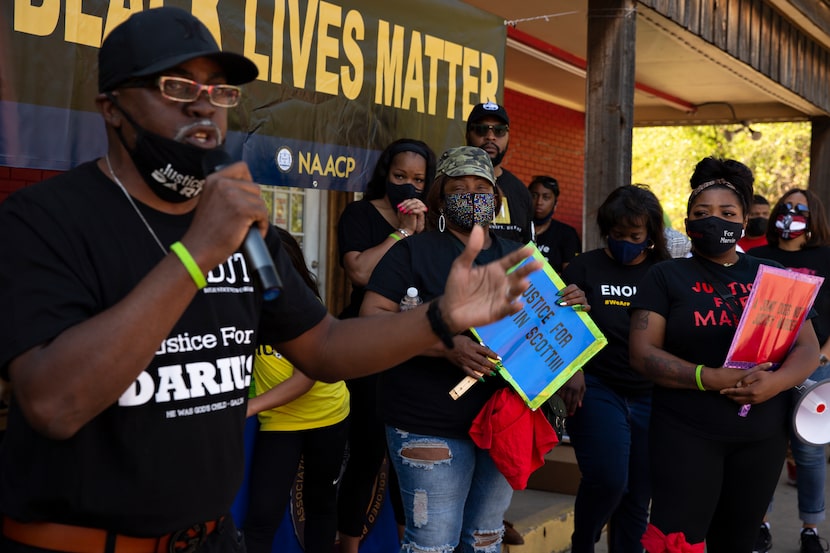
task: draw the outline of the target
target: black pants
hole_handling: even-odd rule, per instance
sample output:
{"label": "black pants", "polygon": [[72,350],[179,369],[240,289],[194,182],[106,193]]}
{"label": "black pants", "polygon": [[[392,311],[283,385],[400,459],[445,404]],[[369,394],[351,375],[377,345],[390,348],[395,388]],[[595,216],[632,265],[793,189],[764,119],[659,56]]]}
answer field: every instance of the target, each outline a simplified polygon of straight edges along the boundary
{"label": "black pants", "polygon": [[666,534],[682,532],[690,545],[706,540],[707,553],[748,553],[752,551],[759,528],[778,481],[784,460],[787,442],[786,426],[782,422],[780,431],[774,429],[774,435],[764,440],[739,442],[733,441],[719,441],[698,436],[676,426],[669,418],[653,411],[650,428],[650,459],[652,475],[652,502],[650,523]]}
{"label": "black pants", "polygon": [[303,538],[306,553],[331,553],[335,541],[337,525],[337,483],[343,462],[346,441],[348,436],[349,418],[340,423],[322,428],[298,431],[258,431],[254,448],[250,475],[249,508],[243,528],[248,551],[252,553],[271,553],[275,534],[283,517],[291,495],[292,485],[302,455],[304,468],[302,497],[305,519]]}
{"label": "black pants", "polygon": [[[377,375],[370,376],[347,381],[351,399],[351,427],[349,437],[349,459],[341,482],[338,500],[338,529],[341,534],[354,537],[362,536],[367,510],[373,499],[373,485],[387,453],[385,426],[377,414]],[[388,490],[396,521],[400,525],[405,525],[405,517],[397,479],[390,462],[389,469]]]}

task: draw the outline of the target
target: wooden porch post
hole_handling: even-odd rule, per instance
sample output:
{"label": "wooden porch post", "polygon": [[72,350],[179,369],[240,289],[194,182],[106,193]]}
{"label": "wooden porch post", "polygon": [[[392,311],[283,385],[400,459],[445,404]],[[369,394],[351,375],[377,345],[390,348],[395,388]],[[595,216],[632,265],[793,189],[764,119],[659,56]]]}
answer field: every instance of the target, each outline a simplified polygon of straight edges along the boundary
{"label": "wooden porch post", "polygon": [[635,74],[636,0],[589,0],[587,41],[586,123],[583,224],[584,246],[586,250],[594,249],[603,244],[595,223],[597,208],[614,188],[631,182],[631,159]]}

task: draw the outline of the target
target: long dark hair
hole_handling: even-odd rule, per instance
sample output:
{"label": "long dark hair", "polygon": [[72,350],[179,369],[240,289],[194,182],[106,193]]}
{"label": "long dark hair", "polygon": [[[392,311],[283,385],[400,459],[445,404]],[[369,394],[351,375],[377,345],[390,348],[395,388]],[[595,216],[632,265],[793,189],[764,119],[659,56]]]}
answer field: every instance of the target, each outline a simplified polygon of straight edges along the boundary
{"label": "long dark hair", "polygon": [[435,177],[436,169],[436,156],[430,147],[422,141],[416,139],[402,138],[389,144],[381,154],[375,166],[372,177],[367,186],[367,190],[364,197],[369,200],[383,198],[386,193],[386,185],[391,164],[395,156],[404,152],[413,152],[423,157],[426,161],[426,171],[422,198],[426,197]]}
{"label": "long dark hair", "polygon": [[283,246],[293,265],[303,280],[319,299],[320,295],[316,277],[308,268],[300,246],[296,239],[286,230],[278,226],[274,226]]}
{"label": "long dark hair", "polygon": [[629,226],[637,226],[645,221],[648,237],[655,244],[648,254],[659,260],[665,260],[671,257],[667,249],[664,228],[663,209],[658,199],[647,185],[640,184],[622,185],[613,190],[597,210],[597,223],[601,236],[607,236],[614,226],[620,225]]}
{"label": "long dark hair", "polygon": [[807,199],[810,211],[807,219],[806,236],[807,240],[803,245],[803,249],[830,245],[830,230],[822,201],[817,195],[808,189],[792,188],[784,193],[772,209],[766,235],[768,244],[775,247],[779,247],[780,237],[775,227],[775,218],[786,209],[782,206],[787,202],[787,198],[796,193],[802,193]]}

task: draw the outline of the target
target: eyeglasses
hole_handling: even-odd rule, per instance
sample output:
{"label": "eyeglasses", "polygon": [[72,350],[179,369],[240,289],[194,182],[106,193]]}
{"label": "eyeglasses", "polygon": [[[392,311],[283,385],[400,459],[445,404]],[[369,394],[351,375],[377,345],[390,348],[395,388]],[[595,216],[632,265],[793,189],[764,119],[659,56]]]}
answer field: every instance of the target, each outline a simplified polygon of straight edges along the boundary
{"label": "eyeglasses", "polygon": [[473,132],[479,137],[483,137],[487,136],[488,132],[492,130],[495,136],[500,138],[506,135],[509,130],[509,125],[505,124],[498,124],[494,125],[486,124],[471,124],[469,128]]}
{"label": "eyeglasses", "polygon": [[787,211],[799,213],[805,213],[809,214],[810,211],[808,206],[804,204],[799,203],[794,205],[790,202],[784,203],[784,207]]}
{"label": "eyeglasses", "polygon": [[171,76],[161,76],[153,79],[137,79],[121,85],[122,88],[153,87],[158,86],[162,96],[169,100],[179,102],[193,102],[197,100],[203,91],[207,91],[210,103],[216,107],[229,108],[238,105],[241,97],[241,89],[237,86],[226,84],[217,84],[205,85],[187,78]]}

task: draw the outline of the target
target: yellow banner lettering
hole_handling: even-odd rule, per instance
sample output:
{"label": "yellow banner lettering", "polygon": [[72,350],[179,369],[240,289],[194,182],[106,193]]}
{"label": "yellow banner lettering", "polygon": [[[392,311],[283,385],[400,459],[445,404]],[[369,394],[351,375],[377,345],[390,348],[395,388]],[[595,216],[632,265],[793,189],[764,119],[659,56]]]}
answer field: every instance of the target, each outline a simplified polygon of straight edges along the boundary
{"label": "yellow banner lettering", "polygon": [[86,14],[82,12],[82,0],[67,0],[66,4],[65,25],[65,39],[67,42],[96,47],[100,47],[103,27],[103,22],[101,17]]}
{"label": "yellow banner lettering", "polygon": [[316,90],[332,95],[337,95],[339,88],[339,74],[327,70],[328,59],[337,59],[339,55],[339,41],[328,34],[329,27],[340,27],[342,7],[323,1],[320,4],[318,21],[317,40]]}
{"label": "yellow banner lettering", "polygon": [[38,6],[32,4],[37,0],[15,0],[14,9],[14,31],[39,36],[47,36],[53,33],[56,29],[60,14],[61,0],[42,0]]}
{"label": "yellow banner lettering", "polygon": [[462,73],[462,93],[461,104],[462,114],[469,114],[473,107],[479,101],[470,102],[470,97],[474,92],[478,99],[479,94],[479,80],[472,70],[479,68],[479,51],[470,48],[464,47]]}
{"label": "yellow banner lettering", "polygon": [[375,103],[401,108],[401,87],[403,67],[403,38],[404,28],[395,24],[390,42],[389,22],[379,19],[378,24],[377,57]]}
{"label": "yellow banner lettering", "polygon": [[498,80],[499,72],[497,60],[492,54],[481,52],[481,59],[480,84],[480,101],[485,102],[490,101],[497,102]]}
{"label": "yellow banner lettering", "polygon": [[448,89],[447,106],[447,118],[451,119],[455,119],[455,100],[457,96],[457,68],[462,64],[463,56],[463,48],[458,44],[450,42],[446,42],[444,52],[444,60],[449,64],[447,78]]}
{"label": "yellow banner lettering", "polygon": [[435,115],[437,111],[436,102],[437,104],[437,93],[439,85],[438,80],[438,74],[439,62],[443,56],[445,41],[436,37],[426,34],[424,46],[424,53],[429,59],[428,97],[427,106],[427,113],[431,115]]}
{"label": "yellow banner lettering", "polygon": [[[204,23],[216,41],[220,49],[222,49],[221,26],[220,28],[217,6],[219,0],[194,0],[192,4],[192,14]],[[256,10],[256,0],[253,0],[253,9]]]}
{"label": "yellow banner lettering", "polygon": [[415,109],[420,113],[424,113],[425,108],[424,91],[424,75],[423,66],[421,33],[413,30],[411,38],[409,57],[408,56],[406,76],[404,84],[402,105],[403,109],[409,110],[413,99],[416,104]]}
{"label": "yellow banner lettering", "polygon": [[289,0],[289,34],[291,49],[293,76],[293,85],[298,88],[304,88],[307,74],[318,7],[318,0],[309,0],[302,32],[300,28],[300,21],[301,17],[298,0]]}
{"label": "yellow banner lettering", "polygon": [[354,69],[354,77],[350,77],[349,67],[345,65],[341,66],[341,84],[344,96],[352,101],[360,95],[364,78],[364,60],[363,53],[357,42],[364,40],[365,31],[363,18],[357,10],[350,10],[347,14],[344,24],[343,39],[343,48],[347,59]]}
{"label": "yellow banner lettering", "polygon": [[284,2],[274,2],[274,10],[272,26],[272,59],[270,79],[272,83],[282,83],[282,74],[284,65],[283,61],[284,57],[284,36],[285,14],[286,7]]}
{"label": "yellow banner lettering", "polygon": [[252,61],[257,66],[259,78],[264,80],[267,78],[269,66],[269,60],[267,55],[256,52],[257,38],[257,0],[248,0],[245,4],[244,17],[243,54]]}

